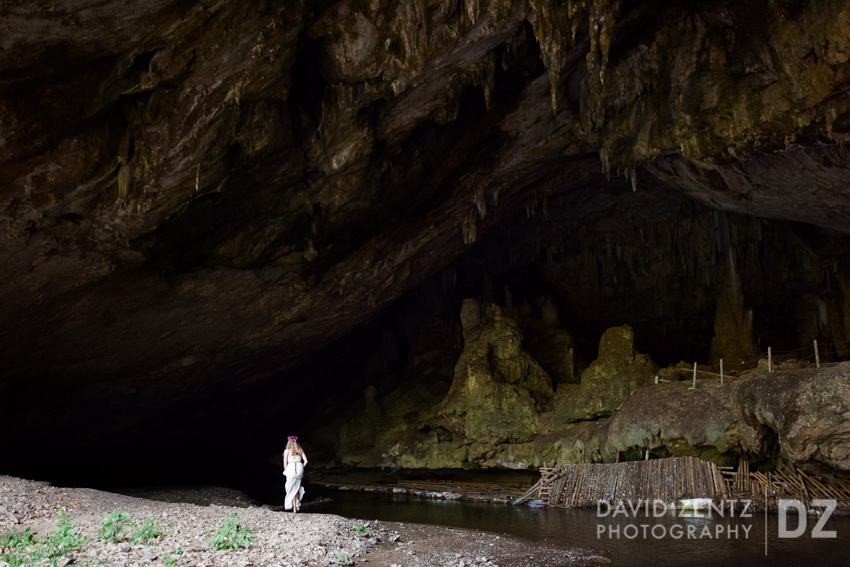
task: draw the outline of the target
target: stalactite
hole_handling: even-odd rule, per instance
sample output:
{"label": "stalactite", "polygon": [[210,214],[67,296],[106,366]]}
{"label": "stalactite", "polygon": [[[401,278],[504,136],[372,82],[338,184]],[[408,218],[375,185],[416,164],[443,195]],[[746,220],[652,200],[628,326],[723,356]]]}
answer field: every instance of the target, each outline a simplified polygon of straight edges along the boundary
{"label": "stalactite", "polygon": [[609,151],[607,147],[603,146],[599,151],[599,156],[602,163],[602,172],[605,173],[610,181],[610,172]]}
{"label": "stalactite", "polygon": [[477,239],[477,225],[476,210],[471,210],[462,224],[462,229],[464,244],[473,244]]}
{"label": "stalactite", "polygon": [[117,181],[118,181],[118,186],[119,198],[124,201],[128,198],[132,182],[132,165],[128,163],[124,163],[119,170]]}
{"label": "stalactite", "polygon": [[820,330],[828,326],[828,318],[827,305],[825,301],[819,298],[817,299],[818,319],[818,324]]}
{"label": "stalactite", "polygon": [[553,112],[557,112],[558,104],[558,85],[560,78],[560,71],[566,63],[567,41],[562,32],[568,29],[567,23],[575,18],[584,7],[583,3],[570,1],[565,4],[560,2],[551,2],[547,0],[528,0],[533,13],[529,19],[532,23],[534,33],[540,47],[541,56],[550,78],[551,100]]}
{"label": "stalactite", "polygon": [[615,22],[615,16],[618,12],[620,7],[620,0],[595,0],[589,4],[587,15],[588,19],[587,27],[590,41],[590,49],[586,59],[588,74],[585,80],[585,85],[589,94],[587,101],[587,113],[584,120],[587,127],[594,126],[598,128],[604,124],[605,110],[603,91],[605,83],[611,35]]}
{"label": "stalactite", "polygon": [[480,187],[475,191],[474,198],[474,202],[477,208],[479,216],[482,220],[486,215],[487,211],[487,207],[486,200],[484,196],[484,188]]}
{"label": "stalactite", "polygon": [[491,107],[491,102],[495,81],[495,73],[496,53],[494,51],[484,56],[483,67],[483,76],[480,80],[485,100],[485,108],[489,111]]}
{"label": "stalactite", "polygon": [[465,0],[465,9],[468,19],[474,24],[477,20],[479,16],[480,12],[480,4],[479,0]]}
{"label": "stalactite", "polygon": [[436,118],[437,122],[442,123],[454,123],[457,119],[459,115],[459,100],[454,100],[444,109],[442,110],[443,116],[441,117],[438,115]]}

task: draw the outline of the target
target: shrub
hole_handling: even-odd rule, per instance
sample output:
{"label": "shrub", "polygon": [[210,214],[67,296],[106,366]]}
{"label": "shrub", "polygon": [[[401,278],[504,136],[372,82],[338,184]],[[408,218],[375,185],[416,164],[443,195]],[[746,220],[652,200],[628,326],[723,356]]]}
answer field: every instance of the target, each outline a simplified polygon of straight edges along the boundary
{"label": "shrub", "polygon": [[251,536],[254,532],[243,526],[238,525],[239,514],[233,513],[227,519],[223,527],[218,529],[214,536],[209,540],[211,547],[215,550],[224,550],[237,549],[240,547],[248,548],[251,542],[256,540]]}
{"label": "shrub", "polygon": [[130,514],[120,512],[117,508],[101,519],[101,526],[98,532],[98,538],[106,541],[117,542],[121,539],[120,534],[128,526],[134,526],[135,522]]}
{"label": "shrub", "polygon": [[142,544],[147,544],[150,540],[159,538],[165,535],[164,533],[158,531],[155,525],[156,518],[148,519],[142,521],[133,535],[132,539],[133,543]]}
{"label": "shrub", "polygon": [[14,530],[9,532],[0,539],[0,547],[19,548],[26,547],[35,543],[31,528],[27,527],[23,532],[19,534]]}
{"label": "shrub", "polygon": [[26,556],[22,553],[25,547],[36,544],[31,530],[28,526],[21,534],[13,530],[9,532],[0,538],[0,548],[10,548],[9,552],[4,554],[0,552],[0,561],[7,563],[11,567],[17,567],[26,564]]}
{"label": "shrub", "polygon": [[29,554],[30,560],[37,560],[45,558],[49,559],[53,559],[64,555],[70,551],[80,549],[85,544],[86,538],[77,534],[72,522],[73,518],[73,514],[60,510],[57,514],[57,518],[54,529],[50,536],[38,542]]}
{"label": "shrub", "polygon": [[54,529],[48,539],[47,544],[56,550],[56,556],[63,555],[72,550],[80,549],[85,544],[86,538],[76,533],[76,528],[72,525],[73,514],[60,510],[57,514],[57,518]]}

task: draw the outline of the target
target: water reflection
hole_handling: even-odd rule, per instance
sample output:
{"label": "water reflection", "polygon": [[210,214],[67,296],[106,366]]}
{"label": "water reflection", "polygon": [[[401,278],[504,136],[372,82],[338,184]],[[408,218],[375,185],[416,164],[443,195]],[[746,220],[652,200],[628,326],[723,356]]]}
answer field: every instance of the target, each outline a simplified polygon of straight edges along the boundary
{"label": "water reflection", "polygon": [[[597,510],[580,510],[540,509],[453,501],[423,500],[402,495],[390,495],[332,492],[333,503],[320,510],[358,519],[437,524],[446,526],[478,529],[517,536],[557,545],[590,547],[608,551],[615,564],[624,566],[667,565],[709,566],[738,564],[752,566],[815,566],[850,565],[850,517],[831,517],[823,530],[835,530],[837,538],[817,539],[810,537],[818,518],[808,517],[805,535],[792,539],[778,538],[778,516],[769,514],[766,524],[764,514],[753,513],[750,517],[729,516],[728,511],[722,518],[716,513],[683,517],[669,513],[659,517],[644,513],[599,517]],[[796,516],[791,515],[788,524],[789,529],[796,527]]]}

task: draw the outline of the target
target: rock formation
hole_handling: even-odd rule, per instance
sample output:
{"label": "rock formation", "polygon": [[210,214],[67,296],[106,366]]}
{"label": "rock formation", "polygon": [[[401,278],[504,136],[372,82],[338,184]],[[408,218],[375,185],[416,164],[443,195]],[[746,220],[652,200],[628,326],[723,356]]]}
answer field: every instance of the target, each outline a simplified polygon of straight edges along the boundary
{"label": "rock formation", "polygon": [[657,368],[647,355],[638,353],[635,348],[633,330],[628,325],[609,329],[603,334],[599,344],[598,357],[582,374],[580,387],[561,386],[558,391],[551,414],[554,425],[591,420],[612,415],[628,397],[641,387],[651,383],[656,373]]}
{"label": "rock formation", "polygon": [[740,276],[737,272],[733,254],[730,248],[728,256],[728,262],[725,272],[725,280],[720,287],[714,321],[715,336],[712,341],[710,359],[716,366],[723,357],[733,365],[726,368],[740,368],[753,367],[759,357],[753,338],[753,311],[745,309]]}
{"label": "rock formation", "polygon": [[[554,396],[541,395],[538,381],[548,378],[531,357],[516,346],[519,333],[515,321],[495,306],[482,318],[477,300],[465,300],[461,311],[466,345],[455,368],[455,380],[444,398],[439,401],[422,386],[390,392],[379,404],[394,409],[381,416],[372,391],[368,392],[365,405],[350,421],[340,424],[337,457],[341,464],[398,468],[526,468],[566,462],[612,462],[618,459],[641,459],[650,450],[655,457],[693,455],[722,464],[735,464],[741,457],[769,467],[777,462],[829,471],[850,471],[850,362],[817,371],[803,369],[800,364],[786,363],[770,374],[764,366],[730,378],[721,386],[718,377],[701,378],[695,390],[690,381],[654,382],[656,367],[648,357],[635,351],[633,330],[628,326],[614,327],[602,334],[598,358],[583,372],[581,385],[561,384]],[[513,382],[498,370],[500,366],[521,370]]]}

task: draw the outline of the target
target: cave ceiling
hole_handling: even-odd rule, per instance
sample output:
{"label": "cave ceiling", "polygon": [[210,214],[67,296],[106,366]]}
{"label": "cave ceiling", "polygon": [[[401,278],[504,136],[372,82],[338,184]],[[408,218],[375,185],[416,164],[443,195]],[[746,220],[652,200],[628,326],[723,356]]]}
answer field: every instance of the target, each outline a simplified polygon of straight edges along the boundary
{"label": "cave ceiling", "polygon": [[[489,242],[501,253],[485,257],[493,274],[507,269],[512,255],[560,253],[588,234],[628,234],[638,223],[677,218],[682,211],[734,214],[781,223],[804,223],[838,241],[850,232],[850,63],[850,1],[677,2],[600,0],[320,1],[29,0],[0,2],[0,388],[0,405],[12,439],[51,434],[31,409],[20,409],[22,396],[43,396],[42,413],[74,421],[98,440],[104,416],[73,417],[69,399],[122,408],[129,424],[180,401],[247,391],[255,384],[285,380],[286,372],[340,337],[357,330],[415,287]],[[549,282],[587,278],[563,265],[542,272]],[[564,298],[581,291],[578,285],[553,289]]]}

